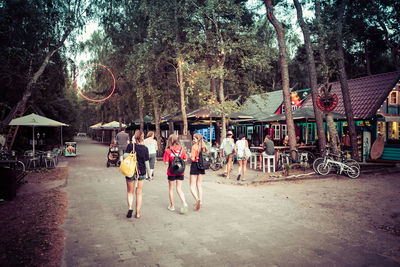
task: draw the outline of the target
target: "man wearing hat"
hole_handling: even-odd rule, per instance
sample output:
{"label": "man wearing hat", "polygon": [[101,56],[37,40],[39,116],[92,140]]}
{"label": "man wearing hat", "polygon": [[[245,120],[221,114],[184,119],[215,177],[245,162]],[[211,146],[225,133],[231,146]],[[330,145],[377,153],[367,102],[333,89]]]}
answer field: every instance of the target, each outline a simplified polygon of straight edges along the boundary
{"label": "man wearing hat", "polygon": [[235,151],[235,145],[233,137],[233,133],[232,131],[228,131],[227,133],[227,137],[223,139],[220,149],[221,149],[222,156],[226,158],[226,160],[227,164],[226,164],[224,176],[228,178],[228,180],[231,172],[231,170],[233,158]]}

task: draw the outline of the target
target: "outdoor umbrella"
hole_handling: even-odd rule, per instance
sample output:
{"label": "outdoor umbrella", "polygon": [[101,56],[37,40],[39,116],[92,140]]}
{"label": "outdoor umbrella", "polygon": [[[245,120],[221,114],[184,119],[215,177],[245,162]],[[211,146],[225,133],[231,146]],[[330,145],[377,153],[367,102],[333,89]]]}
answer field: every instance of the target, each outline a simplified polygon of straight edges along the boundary
{"label": "outdoor umbrella", "polygon": [[102,123],[100,122],[98,123],[93,125],[89,127],[90,129],[95,130],[100,130],[102,125]]}
{"label": "outdoor umbrella", "polygon": [[35,127],[61,127],[61,145],[62,143],[62,126],[68,126],[70,125],[64,123],[53,120],[33,113],[32,114],[17,118],[12,120],[9,124],[9,125],[22,126],[32,126],[33,130],[32,139],[33,137],[32,147],[33,145],[33,154],[35,154]]}
{"label": "outdoor umbrella", "polygon": [[[120,125],[120,123],[116,121],[114,121],[101,125],[101,129],[108,130],[112,130],[119,129]],[[121,122],[121,127],[125,128],[126,126],[126,124],[122,123]]]}

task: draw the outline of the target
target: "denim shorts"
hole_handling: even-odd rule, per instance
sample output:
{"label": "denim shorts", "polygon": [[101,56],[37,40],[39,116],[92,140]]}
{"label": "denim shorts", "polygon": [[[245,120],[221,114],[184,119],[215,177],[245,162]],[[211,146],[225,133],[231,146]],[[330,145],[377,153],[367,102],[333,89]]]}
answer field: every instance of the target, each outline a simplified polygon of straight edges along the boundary
{"label": "denim shorts", "polygon": [[[125,177],[127,181],[132,181],[136,180],[136,175],[131,176],[133,177]],[[138,181],[139,179],[139,181],[142,180],[146,179],[146,175],[139,175]]]}

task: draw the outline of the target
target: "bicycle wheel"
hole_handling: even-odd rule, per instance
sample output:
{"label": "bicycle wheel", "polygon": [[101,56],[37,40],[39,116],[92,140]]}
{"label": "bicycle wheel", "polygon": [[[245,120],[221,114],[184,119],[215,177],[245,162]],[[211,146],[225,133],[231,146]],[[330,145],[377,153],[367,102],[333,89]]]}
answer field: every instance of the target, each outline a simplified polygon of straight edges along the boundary
{"label": "bicycle wheel", "polygon": [[348,165],[349,169],[346,168],[344,171],[346,175],[350,178],[354,179],[359,177],[360,173],[360,169],[354,165],[353,166],[349,166]]}
{"label": "bicycle wheel", "polygon": [[318,158],[316,158],[312,164],[313,170],[316,172],[314,173],[320,174],[317,169],[318,165],[324,162],[324,158],[320,157]]}
{"label": "bicycle wheel", "polygon": [[219,162],[212,162],[210,166],[210,168],[214,171],[216,171],[222,168],[222,164]]}
{"label": "bicycle wheel", "polygon": [[320,175],[325,175],[329,174],[331,167],[332,166],[328,163],[325,163],[324,162],[320,163],[317,167],[317,173],[322,174]]}
{"label": "bicycle wheel", "polygon": [[347,159],[343,161],[345,162],[344,163],[349,166],[356,166],[360,171],[361,169],[359,163],[357,161],[353,159]]}

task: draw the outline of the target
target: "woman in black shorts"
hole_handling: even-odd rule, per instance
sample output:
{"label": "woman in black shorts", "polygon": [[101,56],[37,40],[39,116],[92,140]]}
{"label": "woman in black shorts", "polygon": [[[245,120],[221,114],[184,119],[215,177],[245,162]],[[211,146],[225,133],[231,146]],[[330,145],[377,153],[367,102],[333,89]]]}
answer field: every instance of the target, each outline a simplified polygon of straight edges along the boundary
{"label": "woman in black shorts", "polygon": [[209,152],[205,144],[203,136],[197,132],[193,136],[193,145],[191,150],[191,154],[190,156],[192,161],[190,171],[190,186],[191,192],[196,202],[194,209],[199,210],[201,206],[203,193],[202,188],[202,178],[205,173],[205,169],[198,169],[199,153],[202,152]]}
{"label": "woman in black shorts", "polygon": [[137,161],[138,169],[138,178],[135,173],[133,177],[126,177],[127,189],[127,195],[128,209],[127,218],[132,218],[133,209],[132,209],[135,190],[135,180],[137,180],[136,193],[136,209],[135,218],[140,218],[140,211],[142,203],[142,192],[144,184],[146,177],[146,172],[150,172],[149,159],[149,154],[148,149],[143,143],[144,139],[144,135],[143,131],[136,131],[134,137],[137,143],[132,143],[128,144],[125,152],[129,153],[132,151],[136,152]]}

